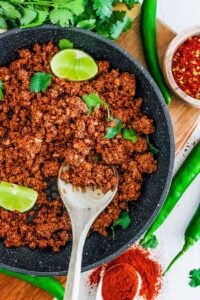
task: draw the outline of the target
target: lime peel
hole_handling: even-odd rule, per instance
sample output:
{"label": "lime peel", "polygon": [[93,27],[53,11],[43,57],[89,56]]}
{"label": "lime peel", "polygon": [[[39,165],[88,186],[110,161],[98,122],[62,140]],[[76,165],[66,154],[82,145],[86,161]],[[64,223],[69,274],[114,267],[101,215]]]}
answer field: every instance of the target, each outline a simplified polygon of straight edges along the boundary
{"label": "lime peel", "polygon": [[95,61],[90,55],[83,51],[78,49],[65,49],[61,51],[60,51],[54,55],[50,63],[52,72],[54,73],[54,75],[60,78],[67,79],[71,81],[82,81],[90,79],[94,77],[98,72],[98,67]]}
{"label": "lime peel", "polygon": [[7,210],[14,211],[25,212],[31,209],[34,205],[36,201],[38,196],[38,192],[30,188],[23,186],[6,182],[0,182],[0,206]]}

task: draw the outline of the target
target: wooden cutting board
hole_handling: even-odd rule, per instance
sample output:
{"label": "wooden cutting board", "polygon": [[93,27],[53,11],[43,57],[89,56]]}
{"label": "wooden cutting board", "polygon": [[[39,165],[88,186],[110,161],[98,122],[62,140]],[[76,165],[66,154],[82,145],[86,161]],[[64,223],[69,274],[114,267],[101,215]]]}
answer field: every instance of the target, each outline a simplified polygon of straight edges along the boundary
{"label": "wooden cutting board", "polygon": [[[169,108],[170,114],[172,119],[175,137],[176,150],[176,154],[180,151],[188,139],[191,135],[200,120],[200,110],[194,108],[189,106],[175,96],[174,95],[173,101]],[[47,294],[47,293],[27,283],[14,278],[9,277],[1,274],[0,277],[0,290],[1,292],[0,299],[13,300],[49,300],[53,298]],[[118,44],[124,48],[143,64],[145,65],[144,60],[142,53],[142,48],[141,44],[139,26],[139,22],[140,6],[138,5],[132,10],[128,12],[129,16],[136,18],[132,30],[125,34],[119,39]],[[176,34],[168,27],[164,24],[158,20],[157,26],[158,42],[159,55],[161,63],[166,49],[169,43]],[[64,277],[57,278],[63,283],[65,282],[66,278]]]}

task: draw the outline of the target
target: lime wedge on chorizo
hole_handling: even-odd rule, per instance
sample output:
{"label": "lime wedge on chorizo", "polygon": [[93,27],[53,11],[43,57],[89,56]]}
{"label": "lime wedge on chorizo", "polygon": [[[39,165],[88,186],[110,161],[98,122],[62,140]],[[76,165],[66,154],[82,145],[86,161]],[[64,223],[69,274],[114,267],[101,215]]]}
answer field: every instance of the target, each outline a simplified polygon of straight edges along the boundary
{"label": "lime wedge on chorizo", "polygon": [[34,190],[30,188],[7,182],[0,182],[0,206],[7,210],[14,211],[25,212],[31,209],[34,205],[37,199],[38,195],[37,191]]}
{"label": "lime wedge on chorizo", "polygon": [[97,73],[98,71],[98,67],[94,59],[88,54],[83,51],[76,49],[66,49],[61,51],[54,55],[50,63],[52,72],[54,73],[54,75],[60,78],[67,79],[71,81],[82,81],[87,80],[94,77]]}

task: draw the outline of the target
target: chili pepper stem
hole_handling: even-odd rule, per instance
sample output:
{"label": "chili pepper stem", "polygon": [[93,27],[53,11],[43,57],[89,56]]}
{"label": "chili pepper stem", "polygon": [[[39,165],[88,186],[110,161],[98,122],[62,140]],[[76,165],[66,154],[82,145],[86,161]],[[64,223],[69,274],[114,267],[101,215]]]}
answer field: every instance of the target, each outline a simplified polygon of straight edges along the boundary
{"label": "chili pepper stem", "polygon": [[167,267],[162,275],[165,276],[166,274],[171,268],[178,259],[190,248],[191,244],[187,243],[185,243],[182,249],[173,259]]}

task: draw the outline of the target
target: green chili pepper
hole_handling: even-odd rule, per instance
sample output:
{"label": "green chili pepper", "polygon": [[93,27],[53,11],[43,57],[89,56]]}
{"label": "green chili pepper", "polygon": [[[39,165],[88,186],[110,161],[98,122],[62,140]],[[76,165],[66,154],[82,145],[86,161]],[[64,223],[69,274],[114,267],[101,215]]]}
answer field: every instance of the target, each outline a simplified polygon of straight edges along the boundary
{"label": "green chili pepper", "polygon": [[141,246],[142,245],[149,241],[153,237],[153,233],[161,226],[173,209],[187,188],[200,172],[200,141],[193,149],[186,159],[183,164],[173,178],[171,186],[167,197],[162,208],[153,223],[147,231],[144,236],[144,238],[140,242]]}
{"label": "green chili pepper", "polygon": [[168,266],[165,271],[163,275],[165,275],[176,261],[192,246],[197,242],[200,240],[200,203],[195,213],[189,224],[186,229],[185,234],[185,241],[184,245],[182,249],[175,257]]}
{"label": "green chili pepper", "polygon": [[60,282],[52,278],[48,277],[43,277],[26,275],[18,273],[9,270],[3,269],[5,268],[0,268],[0,273],[20,279],[30,283],[33,285],[38,287],[46,291],[55,297],[56,297],[57,300],[63,300],[64,296],[64,288]]}
{"label": "green chili pepper", "polygon": [[165,82],[159,63],[157,51],[156,36],[156,18],[157,4],[157,0],[144,0],[141,9],[141,33],[144,52],[145,59],[150,72],[152,76],[158,85],[164,97],[167,104],[170,104],[171,100],[171,93],[168,88]]}

